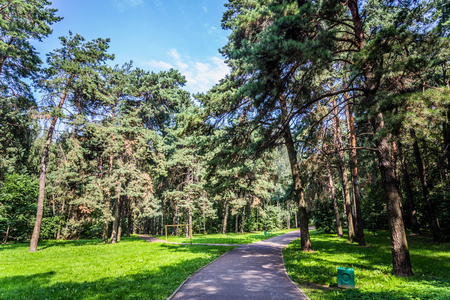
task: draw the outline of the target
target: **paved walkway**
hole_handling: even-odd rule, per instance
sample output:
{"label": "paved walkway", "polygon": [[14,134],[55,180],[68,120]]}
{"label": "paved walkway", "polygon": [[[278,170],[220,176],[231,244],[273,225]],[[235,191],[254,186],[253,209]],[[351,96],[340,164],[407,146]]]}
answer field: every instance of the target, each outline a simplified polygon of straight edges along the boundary
{"label": "paved walkway", "polygon": [[299,231],[294,231],[289,233],[266,240],[246,245],[235,248],[201,270],[184,283],[171,299],[194,299],[198,300],[227,299],[256,299],[260,300],[271,299],[308,299],[298,287],[288,278],[284,268],[281,251],[288,244],[299,237]]}

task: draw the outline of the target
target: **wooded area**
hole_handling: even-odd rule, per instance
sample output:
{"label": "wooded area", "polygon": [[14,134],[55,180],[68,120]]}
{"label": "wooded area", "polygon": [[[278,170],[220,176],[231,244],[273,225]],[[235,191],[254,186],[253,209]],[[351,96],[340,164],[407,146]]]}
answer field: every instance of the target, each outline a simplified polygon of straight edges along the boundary
{"label": "wooded area", "polygon": [[[132,62],[114,67],[114,55],[108,52],[108,39],[85,40],[81,35],[72,33],[60,38],[61,47],[48,54],[45,64],[29,41],[42,40],[51,33],[51,25],[61,19],[47,0],[1,1],[0,14],[0,233],[3,241],[31,241],[30,251],[37,251],[38,239],[69,239],[101,237],[104,242],[117,243],[122,236],[138,233],[162,234],[166,224],[192,224],[193,232],[241,232],[299,227],[301,232],[301,251],[313,251],[308,229],[309,224],[342,237],[346,233],[349,242],[365,245],[364,230],[390,230],[394,276],[412,276],[406,233],[430,235],[435,242],[449,242],[450,236],[450,85],[447,70],[450,61],[449,32],[450,2],[443,0],[379,1],[229,0],[222,21],[222,28],[230,31],[228,43],[220,50],[232,72],[207,93],[191,95],[183,89],[186,79],[176,69],[157,73],[133,67]],[[188,234],[186,229],[175,229],[173,235]],[[34,87],[43,99],[35,99]]]}

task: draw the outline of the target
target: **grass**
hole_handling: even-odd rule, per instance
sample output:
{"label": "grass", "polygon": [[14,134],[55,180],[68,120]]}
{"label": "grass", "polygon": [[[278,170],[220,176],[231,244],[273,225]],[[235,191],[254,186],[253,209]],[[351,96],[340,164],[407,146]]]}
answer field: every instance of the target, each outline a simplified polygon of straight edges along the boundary
{"label": "grass", "polygon": [[[318,232],[311,232],[311,242],[315,252],[305,253],[300,251],[300,240],[293,241],[283,252],[287,271],[290,277],[301,286],[304,291],[312,300],[319,299],[392,299],[396,300],[405,299],[450,299],[450,244],[434,244],[427,238],[410,236],[408,240],[414,276],[409,278],[396,277],[391,275],[392,269],[392,259],[388,232],[381,232],[374,234],[366,234],[366,240],[370,247],[360,247],[355,244],[349,244],[345,239],[341,239],[329,234],[322,234]],[[343,289],[337,288],[337,267],[353,268],[355,272],[356,289]]]}
{"label": "grass", "polygon": [[[260,231],[242,234],[238,233],[216,234],[193,234],[192,242],[195,243],[220,244],[248,244],[264,240],[273,237],[284,234],[291,231],[296,229],[286,230],[274,231],[269,235],[264,235],[264,231]],[[172,242],[181,243],[190,243],[190,239],[179,236],[174,236],[168,235],[168,241]],[[165,236],[160,236],[156,236],[161,239],[165,240]]]}
{"label": "grass", "polygon": [[166,299],[187,277],[206,264],[233,248],[221,246],[204,246],[166,245],[158,243],[149,243],[136,237],[123,238],[121,242],[115,245],[103,244],[98,240],[59,241],[40,241],[38,251],[34,253],[28,253],[29,244],[20,244],[0,245],[0,299],[157,299]]}

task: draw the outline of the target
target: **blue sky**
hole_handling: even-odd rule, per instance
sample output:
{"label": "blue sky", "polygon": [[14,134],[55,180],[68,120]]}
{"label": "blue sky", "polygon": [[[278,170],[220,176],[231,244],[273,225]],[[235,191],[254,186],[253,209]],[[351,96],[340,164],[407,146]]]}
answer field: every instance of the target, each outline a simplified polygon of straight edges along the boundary
{"label": "blue sky", "polygon": [[87,39],[93,39],[99,37],[111,39],[109,52],[115,54],[116,58],[112,64],[121,64],[133,60],[134,66],[157,72],[171,68],[178,69],[187,79],[186,89],[192,93],[205,92],[227,74],[228,70],[218,49],[225,45],[230,32],[222,30],[220,24],[226,0],[53,0],[53,7],[58,9],[58,15],[65,18],[52,26],[53,34],[41,43],[33,43],[44,59],[45,54],[59,47],[58,36],[67,35],[70,30],[83,36]]}

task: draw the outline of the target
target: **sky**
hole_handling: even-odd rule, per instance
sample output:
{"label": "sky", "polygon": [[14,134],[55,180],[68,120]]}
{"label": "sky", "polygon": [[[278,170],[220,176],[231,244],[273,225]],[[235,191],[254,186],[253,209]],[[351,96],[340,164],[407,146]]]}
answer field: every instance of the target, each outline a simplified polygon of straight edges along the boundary
{"label": "sky", "polygon": [[52,7],[58,9],[57,15],[62,16],[63,20],[52,25],[53,34],[41,42],[35,42],[34,45],[44,61],[45,54],[60,47],[58,36],[68,36],[69,30],[82,36],[89,40],[101,37],[111,39],[109,53],[115,54],[115,60],[110,64],[121,65],[132,60],[134,66],[147,70],[157,72],[173,68],[178,70],[187,78],[185,89],[192,93],[206,92],[230,71],[218,50],[225,45],[230,32],[221,29],[221,18],[226,8],[224,6],[225,0],[53,0]]}

